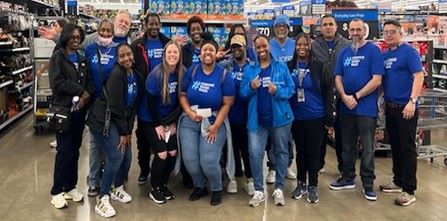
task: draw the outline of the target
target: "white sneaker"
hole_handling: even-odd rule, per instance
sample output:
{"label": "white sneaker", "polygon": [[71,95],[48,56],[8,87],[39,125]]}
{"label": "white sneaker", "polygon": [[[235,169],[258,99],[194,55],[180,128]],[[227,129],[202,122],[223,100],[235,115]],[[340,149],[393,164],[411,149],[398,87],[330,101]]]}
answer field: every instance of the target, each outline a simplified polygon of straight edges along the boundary
{"label": "white sneaker", "polygon": [[65,201],[66,200],[73,200],[74,202],[78,202],[82,201],[84,197],[82,193],[81,193],[75,188],[70,191],[64,194]]}
{"label": "white sneaker", "polygon": [[273,196],[274,204],[277,206],[283,206],[285,205],[285,201],[283,193],[283,191],[279,189],[276,189],[272,195]]}
{"label": "white sneaker", "polygon": [[64,197],[65,193],[63,192],[61,193],[56,195],[52,195],[51,204],[54,205],[55,208],[60,209],[64,208],[68,206],[68,204],[65,198]]}
{"label": "white sneaker", "polygon": [[122,203],[128,203],[132,201],[132,198],[129,193],[127,193],[124,189],[124,185],[122,185],[116,188],[113,188],[111,191],[111,198],[114,200],[118,201]]}
{"label": "white sneaker", "polygon": [[110,199],[109,195],[105,194],[101,199],[97,198],[97,201],[95,207],[95,212],[100,216],[108,218],[114,216],[116,213],[115,209],[113,207],[110,203]]}
{"label": "white sneaker", "polygon": [[56,148],[57,146],[57,140],[53,140],[55,141],[50,142],[50,144],[49,144],[51,148]]}
{"label": "white sneaker", "polygon": [[236,194],[238,191],[237,187],[237,183],[236,180],[232,180],[228,183],[227,187],[226,191],[228,192],[226,193]]}
{"label": "white sneaker", "polygon": [[289,169],[288,167],[287,172],[286,178],[288,179],[295,180],[296,178],[296,174],[290,167]]}
{"label": "white sneaker", "polygon": [[249,195],[251,196],[254,195],[255,190],[254,185],[253,178],[248,178],[247,182],[245,183],[243,187],[244,189],[248,194]]}
{"label": "white sneaker", "polygon": [[249,205],[253,207],[257,207],[258,206],[263,202],[265,201],[265,194],[263,192],[259,191],[254,191],[254,195],[253,195],[252,199],[249,200]]}
{"label": "white sneaker", "polygon": [[268,174],[267,175],[266,180],[267,184],[274,184],[276,181],[276,171],[274,170],[269,170]]}

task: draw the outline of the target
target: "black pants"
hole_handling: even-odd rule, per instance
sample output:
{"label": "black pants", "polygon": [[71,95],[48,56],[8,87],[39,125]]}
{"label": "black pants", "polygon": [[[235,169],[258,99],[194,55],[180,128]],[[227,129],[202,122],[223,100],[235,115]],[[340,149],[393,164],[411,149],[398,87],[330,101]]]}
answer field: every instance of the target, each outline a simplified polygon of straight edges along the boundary
{"label": "black pants", "polygon": [[415,141],[418,116],[418,110],[416,110],[413,118],[409,120],[403,119],[402,113],[404,106],[391,105],[387,103],[386,108],[386,128],[389,135],[389,141],[392,150],[393,170],[394,176],[393,180],[396,185],[402,187],[403,191],[413,195],[416,188],[417,182],[416,178],[417,162],[417,153]]}
{"label": "black pants", "polygon": [[[335,119],[334,129],[335,137],[335,142],[334,147],[336,152],[337,162],[338,163],[337,167],[339,172],[341,172],[343,167],[342,166],[343,161],[342,160],[342,152],[343,148],[342,143],[342,133],[340,120],[339,107],[339,103],[340,101],[338,99],[336,106],[337,110],[337,115]],[[329,137],[325,136],[322,143],[321,150],[320,165],[321,163],[320,169],[324,168],[325,164],[326,148],[327,148],[328,138]],[[326,133],[324,134],[327,134],[327,130]]]}
{"label": "black pants", "polygon": [[244,171],[245,175],[248,179],[252,177],[250,164],[249,160],[248,143],[248,131],[246,127],[246,125],[232,124],[231,125],[232,139],[234,155],[236,169],[235,169],[237,176],[238,174],[242,175],[242,167],[241,158],[242,158],[244,166]]}
{"label": "black pants", "polygon": [[55,195],[59,194],[63,192],[67,192],[75,188],[77,183],[78,175],[78,170],[79,150],[82,142],[82,138],[85,125],[86,110],[82,110],[80,111],[71,113],[70,126],[69,131],[62,133],[56,133],[57,146],[56,150],[57,150],[55,162],[53,186],[51,190],[51,194]]}
{"label": "black pants", "polygon": [[299,181],[306,182],[308,173],[309,179],[309,186],[318,186],[318,171],[320,167],[320,163],[321,145],[324,136],[326,136],[325,132],[324,123],[324,118],[319,118],[317,119],[299,121],[301,120],[295,120],[292,125],[292,134],[296,145],[297,157],[296,161]]}
{"label": "black pants", "polygon": [[150,136],[149,136],[151,129],[151,127],[149,123],[141,120],[138,120],[137,128],[136,133],[137,142],[138,156],[138,164],[140,168],[140,176],[148,176],[150,171],[150,159],[151,155],[150,142]]}
{"label": "black pants", "polygon": [[[150,145],[152,149],[154,155],[154,159],[152,164],[151,184],[153,189],[168,185],[167,184],[170,176],[175,166],[176,156],[170,156],[169,152],[177,150],[177,139],[176,135],[171,135],[167,143],[163,140],[159,139],[154,127],[150,127],[147,135],[150,140]],[[161,159],[158,154],[158,153],[167,151],[167,159]]]}

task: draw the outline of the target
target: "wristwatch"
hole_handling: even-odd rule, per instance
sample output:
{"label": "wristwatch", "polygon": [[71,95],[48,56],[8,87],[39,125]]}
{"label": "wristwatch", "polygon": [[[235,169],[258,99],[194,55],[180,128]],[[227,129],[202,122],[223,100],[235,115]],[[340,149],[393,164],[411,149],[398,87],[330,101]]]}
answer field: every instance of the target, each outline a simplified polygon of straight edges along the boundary
{"label": "wristwatch", "polygon": [[413,104],[416,104],[418,100],[418,97],[413,97],[409,99]]}

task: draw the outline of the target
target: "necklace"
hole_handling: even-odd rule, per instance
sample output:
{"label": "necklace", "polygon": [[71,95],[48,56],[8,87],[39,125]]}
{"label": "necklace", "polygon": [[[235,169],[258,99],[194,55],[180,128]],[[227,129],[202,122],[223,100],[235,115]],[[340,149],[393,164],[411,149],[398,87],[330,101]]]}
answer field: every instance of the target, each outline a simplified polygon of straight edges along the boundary
{"label": "necklace", "polygon": [[112,49],[112,47],[107,47],[106,51],[104,52],[103,53],[100,47],[99,52],[101,56],[104,55],[108,55]]}

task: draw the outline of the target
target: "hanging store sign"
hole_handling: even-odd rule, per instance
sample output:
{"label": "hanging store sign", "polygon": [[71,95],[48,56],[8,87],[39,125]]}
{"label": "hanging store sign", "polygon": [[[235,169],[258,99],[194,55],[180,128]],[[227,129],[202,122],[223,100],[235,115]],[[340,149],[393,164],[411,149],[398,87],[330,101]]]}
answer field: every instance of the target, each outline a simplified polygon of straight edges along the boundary
{"label": "hanging store sign", "polygon": [[379,36],[378,9],[333,9],[332,14],[337,22],[338,28],[338,32],[343,36],[347,38],[349,37],[348,28],[349,24],[354,18],[362,19],[365,23],[367,31],[366,34],[366,39],[372,39]]}

